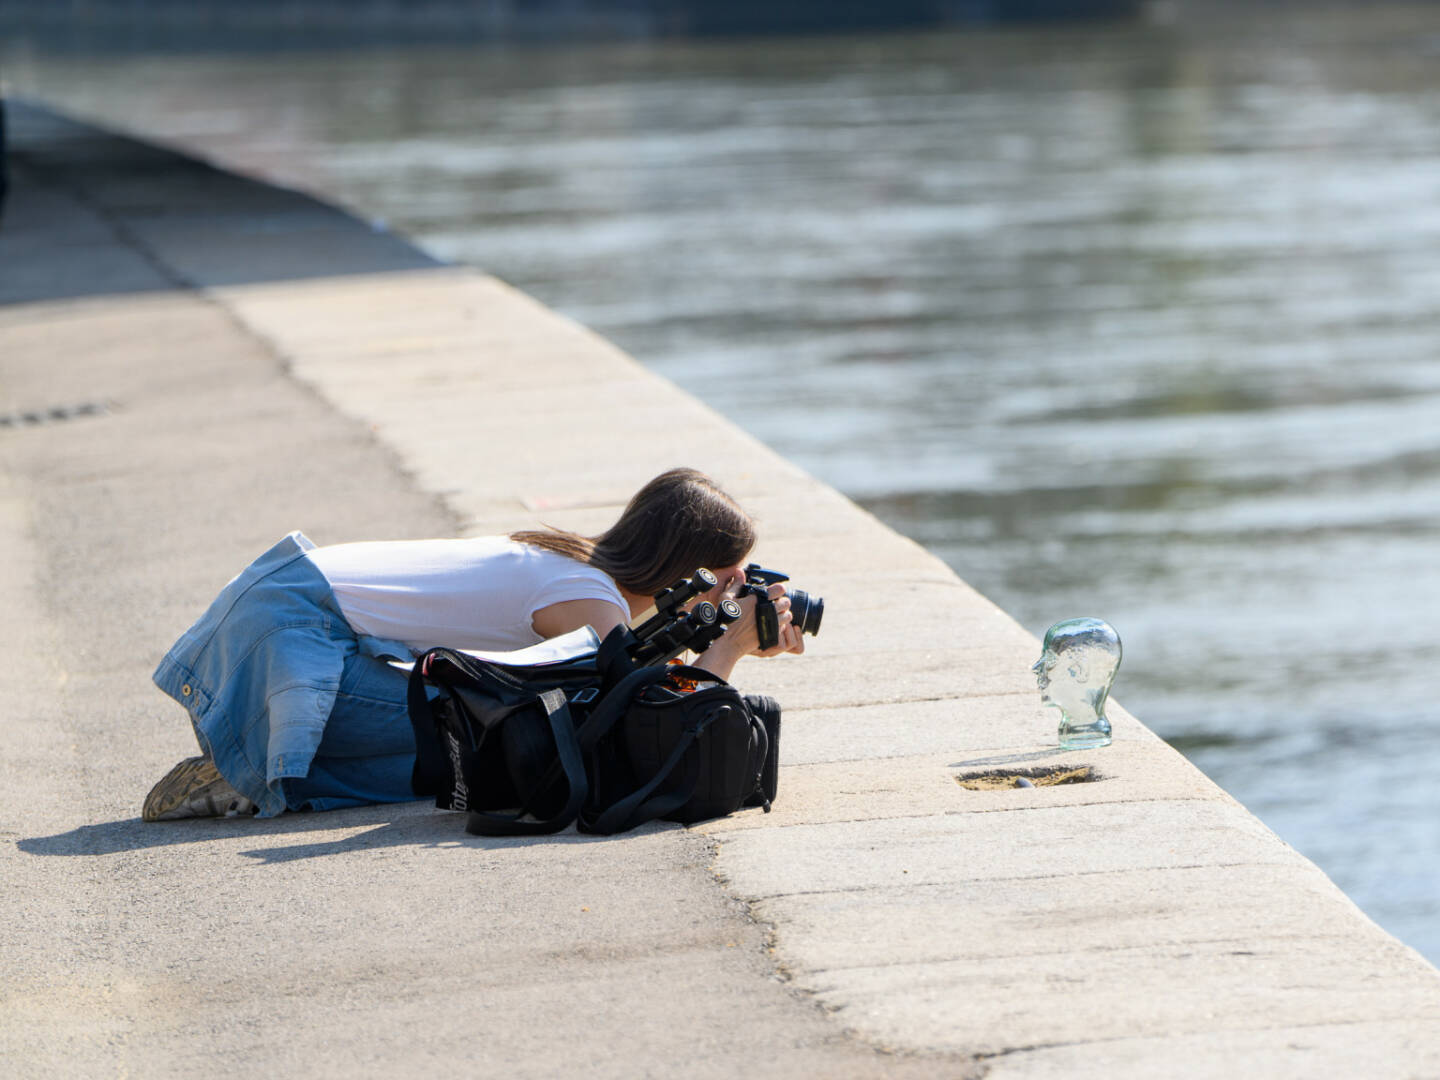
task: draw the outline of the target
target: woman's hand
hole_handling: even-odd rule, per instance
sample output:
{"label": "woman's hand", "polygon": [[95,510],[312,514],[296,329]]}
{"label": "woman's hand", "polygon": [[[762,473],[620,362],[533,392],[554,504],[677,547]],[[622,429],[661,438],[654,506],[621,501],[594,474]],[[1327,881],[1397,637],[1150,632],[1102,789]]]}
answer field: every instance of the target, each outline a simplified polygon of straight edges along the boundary
{"label": "woman's hand", "polygon": [[[737,601],[742,609],[742,617],[727,627],[726,631],[698,656],[694,665],[728,680],[735,664],[744,655],[772,657],[786,652],[800,654],[805,650],[802,635],[792,624],[791,602],[782,583],[769,586],[767,594],[775,606],[778,618],[779,631],[777,644],[767,649],[760,648],[755,616],[757,597],[749,596]],[[744,579],[739,577],[725,583],[719,599],[735,599]]]}

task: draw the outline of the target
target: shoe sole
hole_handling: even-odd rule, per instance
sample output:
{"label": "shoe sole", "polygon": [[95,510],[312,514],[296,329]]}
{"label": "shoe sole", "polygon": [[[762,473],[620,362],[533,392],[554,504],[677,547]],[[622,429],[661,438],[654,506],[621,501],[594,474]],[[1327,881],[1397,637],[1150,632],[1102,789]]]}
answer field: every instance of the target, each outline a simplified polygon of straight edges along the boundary
{"label": "shoe sole", "polygon": [[[202,795],[205,787],[222,780],[212,761],[204,757],[192,757],[179,762],[149,791],[142,808],[142,820],[148,822],[164,820],[191,800]],[[224,816],[225,808],[215,809],[216,803],[209,801],[211,816]],[[189,813],[177,816],[203,816],[198,813]]]}

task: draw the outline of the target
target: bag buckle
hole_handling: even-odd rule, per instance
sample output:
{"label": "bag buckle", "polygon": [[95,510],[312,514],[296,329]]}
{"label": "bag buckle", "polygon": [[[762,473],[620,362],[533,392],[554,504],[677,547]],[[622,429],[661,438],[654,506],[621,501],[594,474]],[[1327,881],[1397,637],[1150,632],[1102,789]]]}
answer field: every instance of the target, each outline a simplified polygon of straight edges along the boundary
{"label": "bag buckle", "polygon": [[585,687],[575,692],[569,699],[569,704],[588,704],[594,701],[599,695],[598,689],[594,687]]}

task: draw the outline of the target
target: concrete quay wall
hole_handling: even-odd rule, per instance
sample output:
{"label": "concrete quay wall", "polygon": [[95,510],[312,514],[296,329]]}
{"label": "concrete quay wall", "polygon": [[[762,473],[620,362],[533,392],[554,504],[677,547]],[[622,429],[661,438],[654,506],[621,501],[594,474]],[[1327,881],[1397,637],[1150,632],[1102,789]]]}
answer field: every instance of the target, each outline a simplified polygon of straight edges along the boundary
{"label": "concrete quay wall", "polygon": [[[11,425],[2,433],[6,570],[0,584],[13,624],[46,628],[26,644],[70,707],[46,718],[35,712],[33,682],[7,675],[0,697],[21,720],[5,737],[1,868],[28,917],[0,931],[8,996],[0,996],[0,1056],[29,1076],[60,1062],[87,1076],[113,1073],[114,1053],[158,1076],[205,1054],[228,1016],[243,1026],[214,1052],[238,1065],[292,1065],[307,1039],[337,1045],[335,1074],[483,1066],[536,1077],[583,1065],[597,1075],[1105,1076],[1440,1076],[1440,972],[1371,923],[1325,876],[1119,706],[1112,747],[1062,755],[1029,673],[1038,642],[942,563],[603,340],[480,271],[443,265],[329,206],[23,106],[11,115],[15,185],[0,242],[0,414],[95,401],[104,413],[90,420]],[[187,749],[184,729],[144,684],[155,655],[242,562],[290,527],[323,542],[452,531],[475,536],[545,522],[588,532],[604,526],[645,478],[682,462],[714,474],[761,522],[759,557],[826,599],[827,623],[805,657],[743,662],[735,680],[785,704],[781,794],[772,815],[750,812],[688,830],[655,826],[615,841],[483,842],[423,805],[245,822],[142,826],[133,820],[148,779]],[[1090,766],[1091,782],[982,792],[960,786],[967,773]],[[197,863],[244,903],[208,909],[197,931],[187,877]],[[459,1020],[417,1050],[413,1033],[433,1007],[491,1018],[479,1047]],[[57,806],[55,779],[97,776],[96,746],[115,760],[84,799]],[[252,938],[277,933],[302,969],[279,965],[289,1008],[274,1005],[274,957]],[[186,979],[184,959],[222,942],[228,967],[213,980]],[[166,1000],[195,1010],[195,1024],[149,1010]],[[363,943],[368,964],[315,944]],[[454,897],[479,889],[487,906],[455,911]],[[582,903],[576,880],[599,880],[603,898]],[[89,527],[103,550],[76,545]]]}

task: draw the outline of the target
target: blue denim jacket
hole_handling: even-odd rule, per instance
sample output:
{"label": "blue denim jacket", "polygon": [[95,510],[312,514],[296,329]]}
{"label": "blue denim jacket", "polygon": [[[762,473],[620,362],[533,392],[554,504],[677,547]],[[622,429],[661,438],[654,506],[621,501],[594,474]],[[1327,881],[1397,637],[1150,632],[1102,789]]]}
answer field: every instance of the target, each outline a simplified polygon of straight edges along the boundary
{"label": "blue denim jacket", "polygon": [[[316,545],[295,531],[271,548],[227,585],[201,618],[176,642],[154,673],[156,685],[188,710],[200,745],[235,788],[258,805],[261,816],[275,816],[287,808],[287,782],[309,775],[339,691],[357,656],[409,658],[411,652],[402,644],[357,636],[342,615],[327,580],[304,554]],[[388,726],[413,757],[413,737],[403,719],[403,676],[384,680]],[[324,798],[324,791],[304,802],[317,809],[388,799],[362,784],[352,797]],[[385,782],[393,789],[407,776],[403,746],[385,746]],[[394,798],[414,798],[405,790],[396,790]]]}

